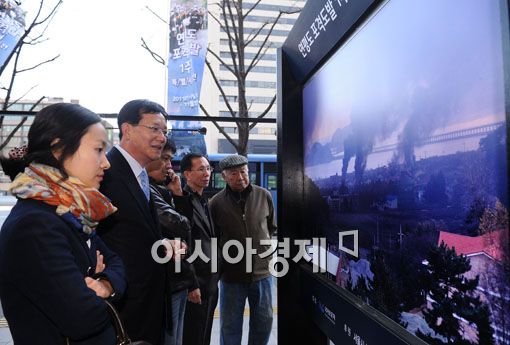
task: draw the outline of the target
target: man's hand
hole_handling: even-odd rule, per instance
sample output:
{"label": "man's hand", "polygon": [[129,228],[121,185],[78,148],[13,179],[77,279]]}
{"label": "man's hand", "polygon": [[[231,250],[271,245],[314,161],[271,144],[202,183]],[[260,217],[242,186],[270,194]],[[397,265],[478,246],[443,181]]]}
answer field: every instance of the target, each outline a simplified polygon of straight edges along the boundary
{"label": "man's hand", "polygon": [[166,249],[166,255],[171,258],[175,261],[179,261],[183,259],[186,253],[187,246],[185,243],[178,240],[173,239],[175,240],[166,239],[167,238],[163,239],[163,243]]}
{"label": "man's hand", "polygon": [[96,253],[96,266],[95,273],[97,274],[103,272],[105,268],[104,259],[103,255],[101,254],[99,250],[97,250]]}
{"label": "man's hand", "polygon": [[201,297],[200,289],[198,288],[197,288],[188,293],[188,300],[193,303],[202,304]]}
{"label": "man's hand", "polygon": [[94,279],[90,277],[86,277],[85,280],[87,287],[94,291],[98,297],[105,299],[111,296],[113,292],[113,289],[110,283],[106,280],[99,279]]}
{"label": "man's hand", "polygon": [[167,173],[168,174],[168,178],[170,182],[166,184],[166,188],[174,195],[178,196],[182,196],[183,194],[180,177],[172,170],[174,169],[169,169]]}

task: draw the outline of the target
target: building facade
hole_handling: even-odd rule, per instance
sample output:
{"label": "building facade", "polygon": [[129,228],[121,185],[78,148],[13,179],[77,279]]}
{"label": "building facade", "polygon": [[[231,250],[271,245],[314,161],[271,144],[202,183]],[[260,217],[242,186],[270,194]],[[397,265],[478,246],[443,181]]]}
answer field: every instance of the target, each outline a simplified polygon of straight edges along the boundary
{"label": "building facade", "polygon": [[[80,104],[78,99],[65,100],[61,97],[48,97],[34,107],[37,101],[33,100],[20,100],[10,106],[6,113],[3,114],[3,120],[0,129],[0,146],[7,140],[8,142],[1,150],[0,154],[5,157],[12,148],[26,145],[28,141],[28,133],[34,118],[34,114],[26,115],[27,119],[19,129],[14,134],[8,141],[8,138],[15,129],[22,121],[25,115],[17,113],[9,114],[10,111],[16,112],[23,111],[27,111],[36,112],[49,105],[57,103],[66,102]],[[114,130],[114,126],[110,123],[113,121],[102,121],[107,130],[108,147],[112,146],[118,142],[118,131]],[[10,180],[3,172],[0,167],[0,195],[5,195],[10,184]],[[1,98],[0,103],[4,103]]]}
{"label": "building facade", "polygon": [[[10,106],[7,111],[31,111],[36,112],[48,105],[65,101],[62,97],[48,97],[39,103],[34,107],[37,101],[33,100],[20,100]],[[28,131],[33,121],[33,115],[28,115],[27,119],[10,140],[6,146],[2,149],[2,154],[6,155],[10,149],[27,144],[27,139]],[[5,114],[3,117],[3,121],[0,130],[0,142],[2,145],[12,132],[22,120],[24,116],[17,114]],[[73,99],[66,101],[71,103],[79,104],[79,100]],[[0,98],[0,103],[4,103],[4,100]]]}

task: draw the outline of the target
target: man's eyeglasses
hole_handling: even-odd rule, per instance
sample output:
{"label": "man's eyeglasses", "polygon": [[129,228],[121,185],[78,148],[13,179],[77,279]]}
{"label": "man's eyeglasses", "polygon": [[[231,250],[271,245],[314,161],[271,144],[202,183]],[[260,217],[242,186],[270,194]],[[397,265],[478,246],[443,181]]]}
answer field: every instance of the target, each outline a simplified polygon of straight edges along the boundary
{"label": "man's eyeglasses", "polygon": [[198,169],[195,170],[191,169],[190,170],[190,171],[194,171],[202,173],[202,174],[206,172],[206,171],[208,172],[212,172],[215,170],[212,167],[208,166],[206,167],[202,167]]}
{"label": "man's eyeglasses", "polygon": [[150,126],[139,124],[133,124],[133,126],[139,126],[144,127],[148,129],[150,129],[152,134],[155,135],[161,134],[166,137],[168,133],[168,130],[159,128],[159,127],[154,126]]}

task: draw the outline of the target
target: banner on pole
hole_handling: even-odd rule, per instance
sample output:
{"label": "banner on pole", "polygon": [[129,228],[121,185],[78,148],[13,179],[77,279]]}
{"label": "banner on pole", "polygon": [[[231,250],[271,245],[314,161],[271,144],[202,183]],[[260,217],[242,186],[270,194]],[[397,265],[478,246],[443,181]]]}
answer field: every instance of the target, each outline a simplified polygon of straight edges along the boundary
{"label": "banner on pole", "polygon": [[[169,23],[170,27],[168,69],[168,91],[167,112],[172,115],[199,115],[199,100],[207,47],[207,0],[171,0],[170,18]],[[197,121],[176,121],[172,126],[180,130],[171,132],[171,137],[176,143],[178,157],[190,152],[195,152],[206,154],[205,141],[202,135],[193,132],[181,131],[185,129],[195,129],[201,127],[201,123]]]}
{"label": "banner on pole", "polygon": [[168,112],[173,115],[198,115],[198,111],[200,91],[204,68],[207,45],[207,4],[202,0],[171,0],[170,25],[170,36],[168,70]]}
{"label": "banner on pole", "polygon": [[17,43],[23,34],[25,27],[25,14],[22,10],[19,5],[12,0],[0,0],[0,67],[4,64],[12,53]]}

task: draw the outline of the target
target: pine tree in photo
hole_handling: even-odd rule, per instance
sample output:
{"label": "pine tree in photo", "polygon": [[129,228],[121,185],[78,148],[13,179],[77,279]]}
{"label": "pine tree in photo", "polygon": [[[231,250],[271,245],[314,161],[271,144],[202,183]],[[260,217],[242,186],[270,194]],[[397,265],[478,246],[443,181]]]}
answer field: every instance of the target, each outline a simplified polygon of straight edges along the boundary
{"label": "pine tree in photo", "polygon": [[351,292],[354,293],[354,287],[353,287],[351,275],[349,274],[346,282],[345,289],[346,289]]}
{"label": "pine tree in photo", "polygon": [[488,307],[483,304],[479,309],[476,315],[475,323],[477,327],[478,331],[478,344],[490,345],[494,345],[493,332],[490,322],[490,313]]}
{"label": "pine tree in photo", "polygon": [[362,275],[360,275],[357,280],[356,285],[353,290],[353,293],[360,298],[366,303],[368,303],[369,299],[368,300],[369,293],[369,289],[368,280]]}
{"label": "pine tree in photo", "polygon": [[394,279],[392,279],[390,269],[386,263],[382,253],[377,251],[374,256],[374,260],[371,265],[371,270],[374,274],[372,285],[373,287],[369,294],[370,304],[380,311],[399,323],[400,317],[398,289]]}
{"label": "pine tree in photo", "polygon": [[480,300],[476,293],[476,288],[478,284],[478,277],[474,279],[467,279],[462,275],[471,269],[470,261],[465,255],[457,255],[454,248],[448,248],[443,242],[439,247],[433,246],[427,255],[429,280],[430,284],[428,294],[433,301],[430,308],[425,309],[423,313],[428,325],[439,335],[445,338],[448,344],[471,344],[475,343],[463,338],[463,327],[467,326],[460,321],[459,317],[468,321],[470,325],[478,327],[479,338],[491,339],[492,335],[487,315],[487,322],[480,317],[487,308]]}
{"label": "pine tree in photo", "polygon": [[[398,291],[395,292],[399,298],[401,311],[407,311],[424,306],[426,296],[424,291],[427,290],[426,273],[423,265],[419,259],[417,260],[418,255],[416,255],[417,251],[414,241],[412,248],[406,247],[398,253],[398,256],[394,262],[389,264],[394,270],[394,275],[398,277],[397,283]],[[417,241],[422,239],[421,238],[415,237]]]}

